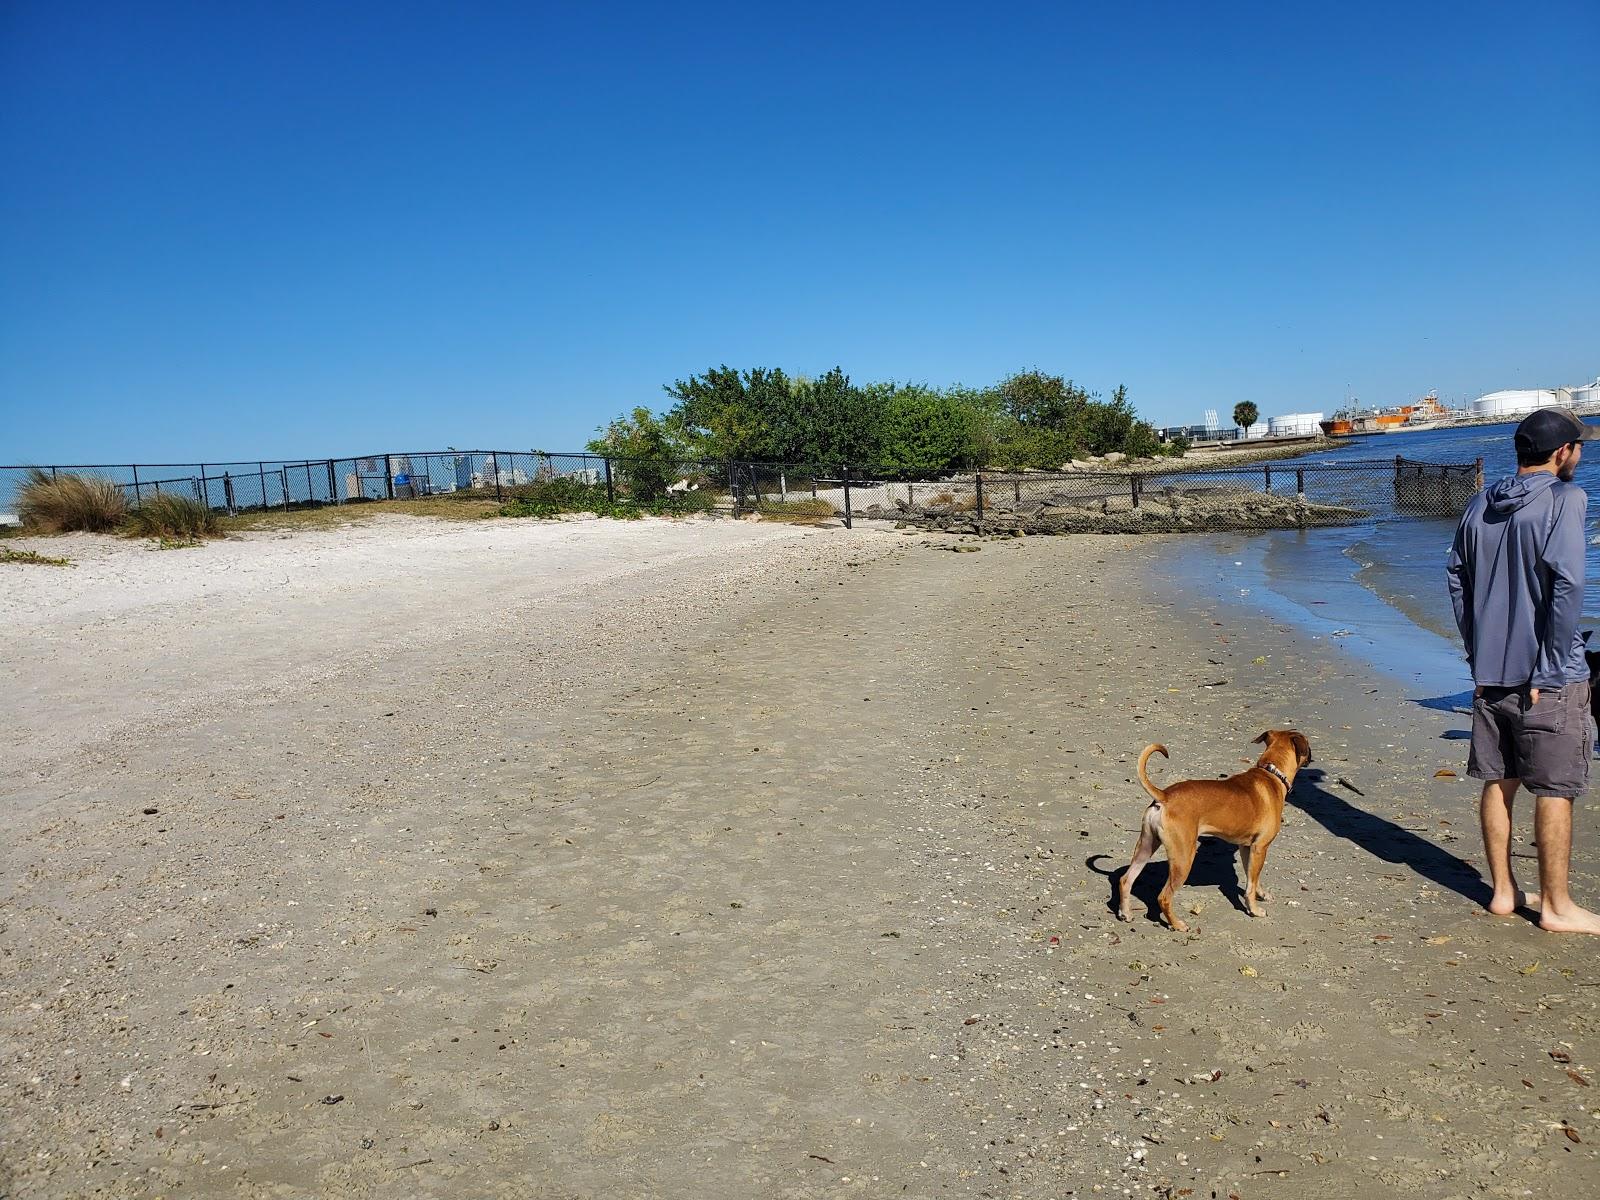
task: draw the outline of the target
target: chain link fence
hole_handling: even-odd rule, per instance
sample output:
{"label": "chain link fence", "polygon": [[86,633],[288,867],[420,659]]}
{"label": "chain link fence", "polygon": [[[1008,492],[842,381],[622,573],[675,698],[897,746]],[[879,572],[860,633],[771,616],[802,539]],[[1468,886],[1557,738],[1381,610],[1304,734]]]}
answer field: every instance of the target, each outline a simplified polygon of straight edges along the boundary
{"label": "chain link fence", "polygon": [[856,517],[891,520],[954,532],[1150,532],[1184,530],[1239,530],[1351,524],[1404,517],[1439,518],[1458,516],[1482,485],[1482,462],[1463,464],[1420,463],[1397,459],[1335,463],[1281,463],[1118,472],[977,473],[930,481],[860,481],[852,484],[846,501],[843,482],[823,494]]}
{"label": "chain link fence", "polygon": [[1106,472],[974,473],[924,479],[891,479],[855,468],[663,458],[634,459],[583,453],[450,450],[291,461],[107,466],[0,467],[0,513],[16,511],[19,492],[36,469],[51,477],[69,473],[105,479],[121,489],[131,507],[161,493],[192,497],[215,511],[233,514],[440,497],[496,501],[512,514],[541,515],[586,507],[607,512],[630,506],[668,514],[718,510],[791,520],[881,519],[959,532],[1107,532],[1304,527],[1393,518],[1455,516],[1482,485],[1482,463],[1438,464],[1396,459],[1333,463],[1313,461]]}

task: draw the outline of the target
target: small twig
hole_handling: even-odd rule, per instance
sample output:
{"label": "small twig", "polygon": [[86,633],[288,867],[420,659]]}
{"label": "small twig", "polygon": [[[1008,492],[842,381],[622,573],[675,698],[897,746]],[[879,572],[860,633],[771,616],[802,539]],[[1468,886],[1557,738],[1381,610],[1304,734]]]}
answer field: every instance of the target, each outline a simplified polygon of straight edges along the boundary
{"label": "small twig", "polygon": [[418,1167],[425,1165],[431,1164],[434,1160],[430,1158],[429,1158],[406,1164],[398,1169],[408,1169]]}
{"label": "small twig", "polygon": [[636,790],[650,785],[658,781],[662,776],[659,774],[650,780],[640,784],[632,786],[629,790]]}
{"label": "small twig", "polygon": [[1363,792],[1346,778],[1340,775],[1335,782],[1347,788],[1359,796],[1365,796]]}

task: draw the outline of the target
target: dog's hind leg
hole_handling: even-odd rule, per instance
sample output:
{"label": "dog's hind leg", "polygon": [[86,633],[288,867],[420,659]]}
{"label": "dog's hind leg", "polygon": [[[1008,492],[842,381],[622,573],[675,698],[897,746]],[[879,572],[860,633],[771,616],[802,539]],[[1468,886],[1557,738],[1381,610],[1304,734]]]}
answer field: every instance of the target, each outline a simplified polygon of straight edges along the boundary
{"label": "dog's hind leg", "polygon": [[1151,805],[1146,812],[1134,850],[1130,865],[1126,870],[1120,883],[1118,915],[1121,920],[1129,921],[1133,919],[1129,909],[1129,903],[1133,886],[1139,874],[1161,844],[1161,839],[1158,831],[1159,821],[1159,806]]}
{"label": "dog's hind leg", "polygon": [[1192,867],[1198,848],[1198,838],[1169,836],[1166,840],[1168,863],[1168,878],[1159,896],[1159,903],[1162,914],[1170,927],[1179,932],[1188,931],[1188,925],[1172,911],[1172,898],[1183,885]]}

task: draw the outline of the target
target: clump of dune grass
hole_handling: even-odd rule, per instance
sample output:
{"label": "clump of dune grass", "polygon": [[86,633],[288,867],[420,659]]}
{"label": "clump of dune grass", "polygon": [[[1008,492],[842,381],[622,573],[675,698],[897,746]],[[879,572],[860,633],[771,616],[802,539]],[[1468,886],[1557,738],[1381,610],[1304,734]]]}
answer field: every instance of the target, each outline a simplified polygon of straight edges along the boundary
{"label": "clump of dune grass", "polygon": [[68,558],[44,556],[34,551],[5,548],[0,550],[0,564],[41,565],[68,567],[73,565]]}
{"label": "clump of dune grass", "polygon": [[119,527],[127,513],[126,498],[121,489],[109,480],[69,473],[53,476],[33,467],[18,492],[17,509],[23,524],[33,530],[48,532],[86,531],[91,532],[109,532]]}
{"label": "clump of dune grass", "polygon": [[160,493],[146,498],[127,515],[126,530],[130,535],[150,537],[166,540],[186,540],[191,542],[203,538],[221,537],[223,532],[217,514],[206,504],[192,497],[168,493]]}

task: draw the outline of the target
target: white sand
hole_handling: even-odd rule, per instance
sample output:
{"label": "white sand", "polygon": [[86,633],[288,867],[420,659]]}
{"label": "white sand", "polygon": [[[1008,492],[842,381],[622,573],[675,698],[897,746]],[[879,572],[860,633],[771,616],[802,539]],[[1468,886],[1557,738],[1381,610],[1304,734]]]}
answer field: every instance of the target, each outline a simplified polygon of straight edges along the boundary
{"label": "white sand", "polygon": [[71,560],[70,569],[31,565],[0,567],[0,661],[9,680],[0,694],[0,724],[11,744],[7,767],[55,758],[87,742],[109,740],[133,723],[211,709],[237,694],[255,698],[314,685],[354,659],[393,656],[399,669],[408,650],[442,641],[512,610],[538,622],[541,606],[562,595],[599,599],[607,588],[642,571],[672,566],[673,589],[694,588],[698,576],[711,585],[715,567],[820,531],[778,524],[717,521],[610,520],[457,522],[379,514],[368,523],[333,530],[248,533],[193,548],[157,551],[144,542],[93,534],[11,540],[9,547]]}

